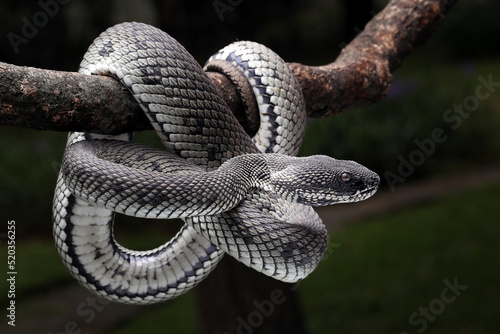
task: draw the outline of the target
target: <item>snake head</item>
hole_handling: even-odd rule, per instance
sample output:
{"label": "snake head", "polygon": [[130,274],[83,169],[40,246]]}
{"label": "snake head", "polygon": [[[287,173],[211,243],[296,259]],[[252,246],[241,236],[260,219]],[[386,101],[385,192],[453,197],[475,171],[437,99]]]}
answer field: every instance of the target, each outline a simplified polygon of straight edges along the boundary
{"label": "snake head", "polygon": [[376,191],[380,182],[380,178],[377,174],[365,167],[353,161],[343,160],[338,160],[327,156],[319,155],[309,157],[293,158],[286,159],[290,161],[274,172],[271,172],[270,183],[274,191],[286,200],[300,203],[312,206],[324,206],[339,203],[347,203],[361,201],[373,195]]}

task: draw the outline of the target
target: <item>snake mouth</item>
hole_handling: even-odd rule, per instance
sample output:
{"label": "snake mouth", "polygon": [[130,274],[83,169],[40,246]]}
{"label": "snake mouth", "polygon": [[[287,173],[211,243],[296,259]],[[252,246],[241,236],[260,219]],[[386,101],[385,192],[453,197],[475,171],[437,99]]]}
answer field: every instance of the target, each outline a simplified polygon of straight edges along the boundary
{"label": "snake mouth", "polygon": [[378,188],[378,184],[377,186],[364,189],[365,190],[358,190],[353,196],[355,199],[355,201],[360,201],[368,198],[375,194]]}
{"label": "snake mouth", "polygon": [[367,188],[363,190],[357,190],[350,194],[344,194],[340,196],[337,197],[337,202],[336,200],[334,204],[359,202],[369,198],[370,197],[376,192],[377,188]]}
{"label": "snake mouth", "polygon": [[339,197],[339,203],[356,202],[364,200],[370,197],[375,194],[378,189],[380,178],[378,176],[371,178],[368,183],[361,181],[356,182],[353,186],[352,191],[346,193],[346,192],[342,193]]}
{"label": "snake mouth", "polygon": [[360,189],[355,189],[350,192],[345,192],[333,194],[331,193],[318,193],[315,195],[310,197],[309,200],[303,203],[304,204],[315,207],[322,206],[344,203],[352,203],[362,201],[374,195],[378,188],[378,184]]}

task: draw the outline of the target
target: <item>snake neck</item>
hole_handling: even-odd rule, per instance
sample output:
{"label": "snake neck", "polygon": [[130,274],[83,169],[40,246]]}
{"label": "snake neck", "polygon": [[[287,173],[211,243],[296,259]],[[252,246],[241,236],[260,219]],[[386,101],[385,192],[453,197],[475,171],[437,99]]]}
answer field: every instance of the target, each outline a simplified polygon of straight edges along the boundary
{"label": "snake neck", "polygon": [[210,172],[218,175],[216,176],[219,178],[224,178],[230,180],[234,180],[247,192],[253,189],[259,189],[267,191],[271,190],[271,186],[270,184],[272,168],[268,160],[274,160],[269,158],[272,154],[253,153],[251,154],[245,154],[234,157],[224,163],[216,171]]}
{"label": "snake neck", "polygon": [[248,191],[252,189],[257,189],[269,192],[274,192],[284,199],[290,199],[285,193],[276,187],[273,180],[274,176],[285,170],[289,167],[297,163],[301,158],[275,153],[254,153],[236,156],[222,164],[215,173],[220,173],[220,177],[235,179],[240,184]]}

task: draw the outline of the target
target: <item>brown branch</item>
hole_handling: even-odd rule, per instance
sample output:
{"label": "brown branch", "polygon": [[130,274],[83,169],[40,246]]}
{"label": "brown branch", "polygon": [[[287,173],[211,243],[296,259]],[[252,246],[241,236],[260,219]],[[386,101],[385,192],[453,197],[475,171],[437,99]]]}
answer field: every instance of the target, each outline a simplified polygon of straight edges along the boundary
{"label": "brown branch", "polygon": [[[114,78],[102,76],[90,76],[77,73],[38,69],[29,67],[21,67],[0,62],[0,125],[23,127],[40,130],[67,131],[88,131],[104,133],[119,133],[152,129],[151,125],[131,93]],[[232,110],[242,110],[240,99],[230,80],[220,73],[209,73],[213,83],[219,88],[228,104]],[[244,117],[238,117],[242,122]]]}
{"label": "brown branch", "polygon": [[[390,87],[393,72],[414,47],[427,40],[443,19],[444,14],[457,0],[393,0],[365,26],[365,30],[343,49],[338,58],[331,64],[315,67],[294,63],[288,64],[300,82],[306,102],[308,115],[314,117],[329,117],[347,109],[360,108],[377,102],[384,98]],[[130,93],[114,79],[100,76],[87,76],[75,73],[37,69],[0,63],[0,124],[43,130],[66,131],[96,131],[104,133],[118,133],[148,129],[150,125]],[[221,93],[235,115],[242,121],[242,105],[235,88],[229,80],[221,74],[209,72],[211,80]]]}

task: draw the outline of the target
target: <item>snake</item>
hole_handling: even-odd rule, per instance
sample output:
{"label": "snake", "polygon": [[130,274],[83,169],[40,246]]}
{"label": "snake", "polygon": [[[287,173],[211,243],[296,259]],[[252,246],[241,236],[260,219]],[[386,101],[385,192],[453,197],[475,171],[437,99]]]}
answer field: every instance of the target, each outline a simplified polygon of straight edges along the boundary
{"label": "snake", "polygon": [[[83,57],[79,70],[81,74],[112,76],[129,90],[144,112],[165,147],[161,149],[133,142],[131,133],[109,135],[100,130],[69,133],[53,198],[53,233],[57,250],[69,273],[82,285],[102,298],[126,304],[151,304],[171,299],[190,290],[203,280],[226,254],[263,274],[285,282],[296,282],[305,278],[316,268],[326,250],[328,239],[327,229],[312,207],[365,200],[376,192],[380,180],[377,174],[353,161],[336,159],[322,155],[296,157],[304,134],[306,113],[304,98],[297,80],[284,61],[275,53],[261,44],[245,41],[234,42],[209,58],[204,70],[181,44],[168,34],[153,26],[136,22],[125,22],[109,28],[97,37]],[[125,248],[115,240],[113,230],[115,213],[150,219],[182,219],[184,223],[179,232],[163,245],[147,251],[136,251]],[[248,116],[258,109],[258,122],[249,116],[246,129],[238,122],[205,71],[218,71],[229,78],[240,92]]]}

